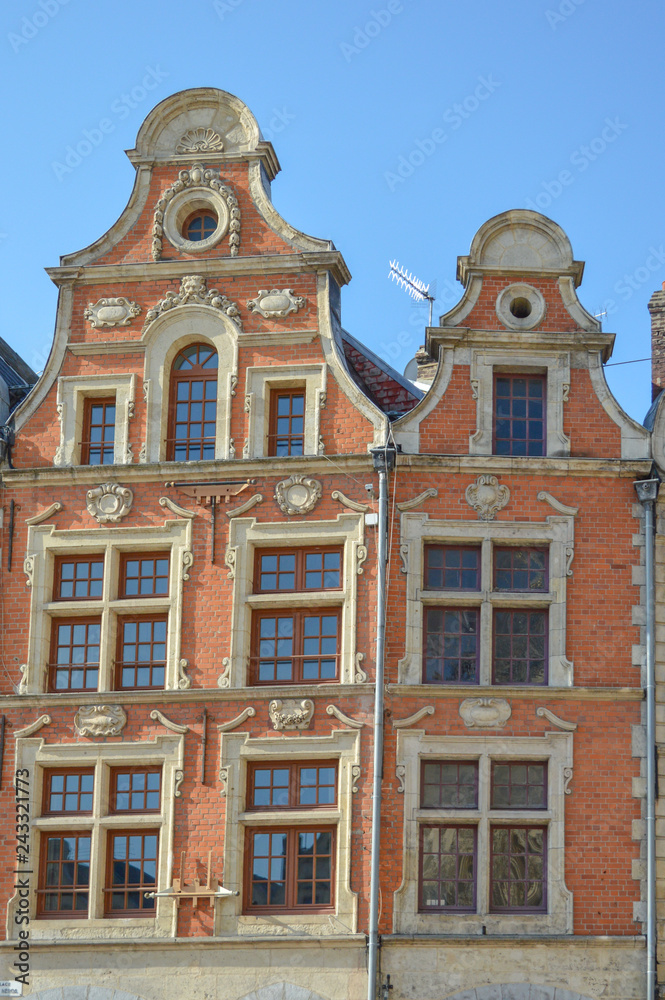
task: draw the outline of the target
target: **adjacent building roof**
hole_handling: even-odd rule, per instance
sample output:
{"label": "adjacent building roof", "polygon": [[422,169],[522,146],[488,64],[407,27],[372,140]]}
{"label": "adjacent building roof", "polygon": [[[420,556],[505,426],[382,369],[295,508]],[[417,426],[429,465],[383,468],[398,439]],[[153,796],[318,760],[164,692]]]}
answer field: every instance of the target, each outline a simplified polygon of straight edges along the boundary
{"label": "adjacent building roof", "polygon": [[343,345],[348,368],[352,377],[361,390],[380,408],[386,413],[400,415],[409,412],[423,397],[424,393],[405,377],[401,375],[382,359],[346,331],[342,330]]}

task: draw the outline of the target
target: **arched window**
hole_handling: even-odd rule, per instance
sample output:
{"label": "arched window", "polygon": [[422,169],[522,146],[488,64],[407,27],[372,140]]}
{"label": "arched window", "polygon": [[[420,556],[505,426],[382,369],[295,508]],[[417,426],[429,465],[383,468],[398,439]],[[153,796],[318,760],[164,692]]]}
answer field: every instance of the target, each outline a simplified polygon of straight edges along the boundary
{"label": "arched window", "polygon": [[204,344],[196,344],[187,347],[179,353],[174,362],[171,374],[167,460],[183,461],[213,459],[215,455],[215,431],[216,425],[218,356],[213,348]]}

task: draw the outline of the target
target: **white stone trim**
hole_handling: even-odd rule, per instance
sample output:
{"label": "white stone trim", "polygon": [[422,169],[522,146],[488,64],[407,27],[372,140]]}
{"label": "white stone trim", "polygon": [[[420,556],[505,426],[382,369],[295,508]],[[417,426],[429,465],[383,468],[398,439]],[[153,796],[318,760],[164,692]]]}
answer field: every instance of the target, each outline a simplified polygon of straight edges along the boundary
{"label": "white stone trim", "polygon": [[588,355],[588,369],[592,386],[601,405],[612,421],[621,429],[621,459],[646,459],[651,457],[651,436],[648,430],[632,418],[623,410],[611,391],[606,381],[599,351]]}
{"label": "white stone trim", "polygon": [[[360,735],[357,731],[335,730],[329,736],[282,735],[254,738],[247,733],[223,733],[220,737],[220,772],[226,783],[226,811],[224,825],[224,887],[240,891],[240,897],[227,897],[217,911],[214,934],[228,935],[308,933],[314,935],[345,934],[356,932],[357,898],[350,885],[353,783],[358,780],[360,760]],[[335,906],[335,914],[283,914],[265,915],[243,914],[244,829],[249,826],[291,826],[300,824],[337,826]],[[316,760],[338,760],[338,804],[330,809],[263,811],[246,811],[247,766],[251,761]]]}
{"label": "white stone trim", "polygon": [[[422,934],[480,934],[484,925],[488,934],[573,934],[573,898],[565,883],[564,847],[565,841],[565,785],[573,765],[573,734],[548,732],[539,737],[484,736],[477,734],[468,737],[428,735],[422,730],[400,730],[397,734],[397,762],[404,788],[404,855],[403,882],[395,893],[394,932]],[[521,821],[548,827],[548,878],[547,890],[548,912],[541,914],[489,913],[489,844],[490,822]],[[472,914],[418,913],[418,879],[419,827],[446,821],[477,825],[477,912]],[[476,760],[479,764],[479,806],[477,810],[420,809],[420,761],[427,757]],[[548,808],[544,810],[490,810],[490,765],[492,760],[548,760]]]}
{"label": "white stone trim", "polygon": [[165,461],[168,430],[169,391],[171,367],[178,353],[189,344],[210,343],[218,353],[218,388],[215,460],[231,459],[230,442],[231,404],[238,365],[238,328],[232,320],[219,310],[207,305],[189,304],[185,307],[170,310],[160,315],[144,330],[143,339],[146,349],[145,358],[144,383],[148,383],[146,403],[146,439],[140,460],[147,463]]}
{"label": "white stone trim", "polygon": [[[224,687],[239,688],[248,684],[252,607],[296,607],[302,604],[341,607],[340,663],[339,681],[342,685],[355,683],[358,552],[364,548],[364,518],[363,514],[343,512],[333,520],[267,523],[251,518],[236,517],[230,521],[227,553],[234,567],[232,611],[228,672],[224,676]],[[309,592],[263,595],[253,595],[254,552],[257,547],[281,547],[288,549],[337,544],[343,546],[343,585],[340,591]]]}
{"label": "white stone trim", "polygon": [[[543,522],[451,521],[433,519],[427,514],[418,512],[401,514],[401,550],[407,569],[405,654],[398,664],[400,684],[418,685],[422,683],[422,634],[424,605],[461,604],[480,607],[480,687],[491,685],[492,635],[492,608],[495,603],[506,606],[507,602],[549,609],[548,651],[549,655],[548,686],[568,687],[573,685],[573,663],[566,658],[566,595],[568,560],[574,548],[574,516],[550,515]],[[549,589],[548,593],[510,595],[493,591],[491,582],[492,548],[495,544],[514,544],[538,546],[549,546]],[[424,544],[445,543],[475,543],[481,546],[481,591],[423,591]],[[502,686],[496,686],[492,689],[499,694]],[[475,686],[469,685],[471,695]]]}
{"label": "white stone trim", "polygon": [[[99,681],[99,692],[113,691],[113,661],[115,657],[116,620],[118,616],[144,612],[168,614],[165,690],[181,690],[179,669],[183,591],[183,557],[192,551],[192,528],[190,519],[166,520],[162,527],[101,527],[94,529],[59,530],[52,525],[29,526],[26,558],[32,560],[33,568],[27,665],[20,689],[20,694],[37,694],[44,691],[46,665],[49,659],[52,618],[88,616],[102,618]],[[169,578],[169,595],[165,597],[118,599],[120,554],[133,551],[168,551],[170,555]],[[82,556],[87,553],[104,555],[103,598],[99,600],[52,601],[55,556],[62,555]]]}
{"label": "white stone trim", "polygon": [[[230,214],[226,199],[220,192],[202,183],[182,190],[168,201],[163,216],[163,234],[173,247],[181,252],[192,254],[202,253],[216,246],[229,230]],[[206,209],[214,213],[217,219],[216,229],[209,237],[200,241],[190,241],[183,236],[182,227],[187,218],[196,211]]]}
{"label": "white stone trim", "polygon": [[570,385],[570,352],[545,353],[535,349],[529,352],[528,361],[515,362],[514,351],[492,351],[481,349],[471,353],[470,378],[477,396],[477,414],[476,429],[469,439],[469,455],[492,455],[494,376],[496,370],[518,375],[523,371],[525,375],[537,369],[546,371],[546,456],[551,457],[561,457],[570,455],[570,440],[563,430],[563,407],[564,387]]}
{"label": "white stone trim", "polygon": [[[502,289],[497,296],[496,305],[496,314],[505,327],[512,330],[531,330],[543,320],[546,312],[546,302],[541,292],[533,286],[525,283],[514,283]],[[513,315],[510,306],[515,298],[523,298],[527,300],[530,306],[530,313],[521,319]]]}
{"label": "white stone trim", "polygon": [[[184,736],[165,735],[142,741],[111,743],[91,742],[71,744],[49,744],[40,738],[22,739],[16,744],[16,768],[27,768],[30,774],[30,812],[33,830],[31,849],[33,861],[32,889],[36,889],[40,836],[50,831],[66,828],[92,832],[89,909],[87,917],[67,919],[36,918],[36,893],[31,893],[30,932],[35,940],[56,941],[146,937],[165,938],[176,934],[176,911],[171,899],[157,898],[155,916],[104,918],[103,888],[105,879],[107,833],[117,828],[160,828],[157,890],[167,888],[171,883],[175,791],[184,767]],[[109,814],[110,767],[123,766],[162,765],[161,809],[159,813],[125,814]],[[92,815],[41,817],[44,767],[95,768]],[[9,902],[7,913],[7,937],[16,940],[18,928],[13,921],[17,896]]]}
{"label": "white stone trim", "polygon": [[54,457],[54,466],[69,466],[80,464],[83,421],[84,401],[89,398],[114,396],[116,403],[114,452],[114,465],[131,465],[134,459],[129,441],[129,421],[134,415],[136,376],[132,374],[106,374],[75,376],[62,376],[58,377],[57,400],[57,410],[60,422],[60,441]]}
{"label": "white stone trim", "polygon": [[305,391],[304,455],[319,455],[320,421],[320,412],[324,404],[327,387],[327,363],[268,366],[248,366],[246,370],[245,407],[248,413],[247,454],[243,456],[251,459],[266,457],[268,453],[269,417],[270,411],[270,394],[281,389],[303,387]]}

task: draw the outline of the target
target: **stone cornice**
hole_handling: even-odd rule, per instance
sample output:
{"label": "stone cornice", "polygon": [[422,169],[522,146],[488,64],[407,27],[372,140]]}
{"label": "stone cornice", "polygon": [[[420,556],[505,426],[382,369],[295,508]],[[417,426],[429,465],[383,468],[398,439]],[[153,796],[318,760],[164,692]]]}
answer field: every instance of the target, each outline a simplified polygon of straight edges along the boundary
{"label": "stone cornice", "polygon": [[[301,330],[289,331],[275,330],[268,333],[262,332],[242,331],[239,335],[239,347],[256,346],[265,346],[268,341],[272,344],[304,344],[311,343],[318,335],[318,330]],[[141,354],[146,351],[146,342],[133,340],[114,341],[70,342],[67,346],[68,351],[75,356],[98,355],[109,355],[131,353]]]}
{"label": "stone cornice", "polygon": [[[283,948],[291,950],[296,946],[300,949],[308,947],[318,950],[322,948],[352,948],[365,951],[367,944],[366,934],[353,933],[332,935],[300,935],[296,933],[276,934],[249,934],[222,936],[163,938],[135,936],[131,938],[75,939],[30,939],[30,950],[36,952],[51,952],[56,945],[59,953],[92,950],[100,954],[107,949],[119,949],[130,952],[149,950],[176,951],[181,954],[184,948],[196,950],[224,946],[229,949],[263,946],[267,949]],[[15,949],[16,939],[0,941],[0,949]],[[594,940],[587,937],[583,940]]]}
{"label": "stone cornice", "polygon": [[502,698],[541,701],[644,701],[644,692],[642,688],[580,687],[566,687],[532,686],[528,687],[508,686],[482,686],[468,685],[462,686],[410,685],[387,684],[386,689],[389,694],[400,697],[417,697],[427,701],[444,699],[455,702],[470,697],[496,697],[500,695]]}
{"label": "stone cornice", "polygon": [[136,263],[94,264],[77,266],[73,264],[46,268],[46,272],[56,285],[85,285],[141,282],[148,281],[180,279],[194,271],[206,277],[224,278],[251,275],[263,276],[293,272],[297,274],[312,272],[331,272],[338,285],[346,285],[351,279],[351,274],[341,253],[335,250],[295,253],[215,257],[197,259],[148,261]]}
{"label": "stone cornice", "polygon": [[199,151],[165,157],[153,157],[143,156],[134,149],[125,152],[134,167],[145,166],[152,168],[158,166],[171,165],[177,170],[190,166],[194,156],[198,162],[223,168],[224,164],[235,163],[247,163],[253,161],[261,161],[268,177],[271,182],[281,169],[279,161],[271,142],[263,140],[257,144],[255,151],[249,152],[205,152]]}
{"label": "stone cornice", "polygon": [[511,331],[500,329],[489,331],[469,327],[433,326],[426,328],[426,348],[431,357],[437,358],[436,347],[449,349],[458,346],[497,350],[499,335],[501,348],[524,349],[536,363],[539,352],[566,351],[601,351],[604,362],[608,360],[612,353],[616,336],[612,333],[600,333],[581,329],[575,332]]}
{"label": "stone cornice", "polygon": [[[280,460],[274,457],[195,463],[178,463],[172,462],[111,466],[105,466],[105,475],[124,484],[193,480],[200,481],[233,478],[276,478],[302,472],[319,476],[366,473],[373,469],[370,454],[338,455],[289,457]],[[414,474],[431,475],[433,468],[443,475],[474,475],[491,473],[500,476],[534,476],[596,478],[635,478],[648,474],[651,468],[651,459],[635,460],[576,458],[518,458],[490,456],[465,456],[411,455],[399,453],[397,457],[397,469],[409,469]],[[75,466],[59,468],[49,466],[26,469],[2,469],[0,477],[6,488],[31,487],[36,484],[56,487],[70,485],[90,486],[99,484],[99,466]]]}
{"label": "stone cornice", "polygon": [[575,261],[567,268],[552,268],[542,267],[535,270],[519,267],[498,266],[486,265],[481,266],[469,264],[469,256],[459,256],[457,264],[457,279],[466,287],[473,276],[486,277],[498,276],[504,278],[511,275],[519,275],[519,279],[526,278],[536,281],[547,278],[556,280],[563,276],[572,277],[576,288],[581,284],[585,265],[585,261]]}

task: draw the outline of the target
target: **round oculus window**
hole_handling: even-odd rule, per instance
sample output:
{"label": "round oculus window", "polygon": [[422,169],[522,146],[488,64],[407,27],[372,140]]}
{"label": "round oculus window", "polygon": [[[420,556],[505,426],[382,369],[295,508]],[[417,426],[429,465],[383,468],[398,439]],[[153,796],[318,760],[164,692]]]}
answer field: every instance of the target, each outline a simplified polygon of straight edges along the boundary
{"label": "round oculus window", "polygon": [[203,209],[191,214],[186,220],[183,226],[183,235],[186,240],[194,242],[200,242],[208,239],[215,233],[218,223],[217,217],[209,210]]}
{"label": "round oculus window", "polygon": [[199,188],[182,191],[175,195],[168,203],[164,213],[163,225],[164,235],[176,249],[193,254],[201,253],[217,245],[228,231],[230,220],[229,210],[226,201],[217,191]]}
{"label": "round oculus window", "polygon": [[504,288],[498,295],[496,302],[496,312],[499,319],[506,328],[517,330],[525,330],[532,329],[538,325],[544,317],[546,309],[546,303],[540,291],[534,287],[526,284],[517,283]]}

